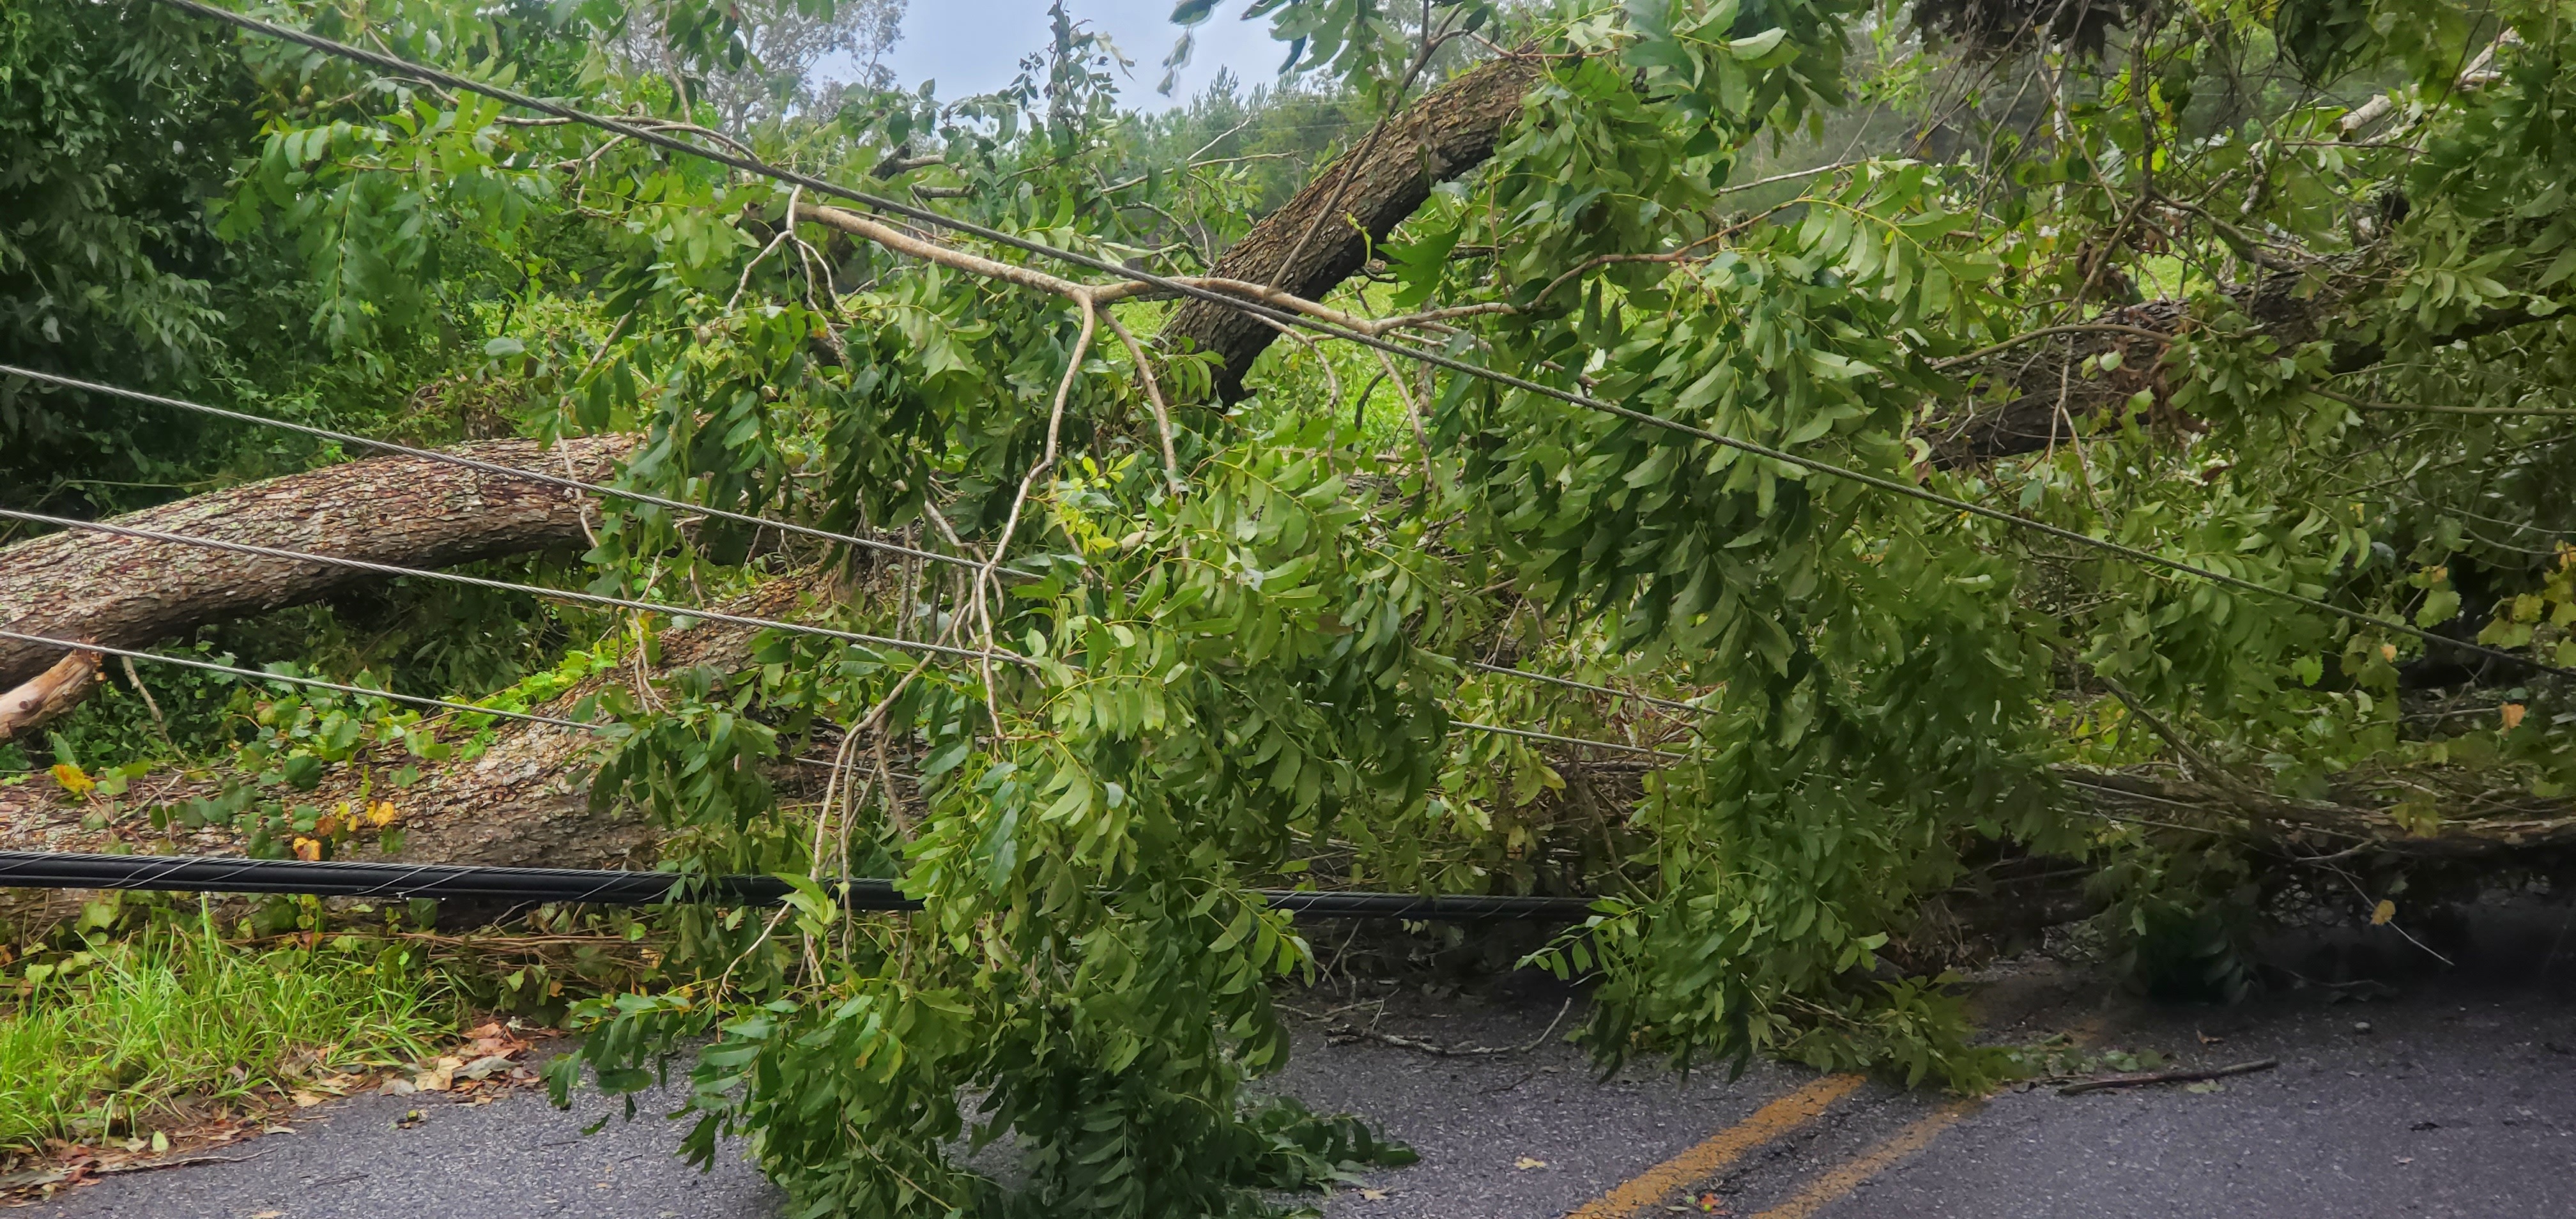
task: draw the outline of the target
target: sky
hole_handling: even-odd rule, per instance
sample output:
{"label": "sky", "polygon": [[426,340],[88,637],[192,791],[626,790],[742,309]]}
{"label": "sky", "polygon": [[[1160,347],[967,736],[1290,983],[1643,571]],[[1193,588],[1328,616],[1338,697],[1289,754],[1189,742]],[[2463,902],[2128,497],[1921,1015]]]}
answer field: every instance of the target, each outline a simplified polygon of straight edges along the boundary
{"label": "sky", "polygon": [[[1154,92],[1180,29],[1169,22],[1174,0],[1068,0],[1069,14],[1106,35],[1133,64],[1119,88],[1123,104],[1143,110],[1161,110],[1204,89],[1220,66],[1230,67],[1247,85],[1274,80],[1287,47],[1269,38],[1267,21],[1240,21],[1248,0],[1221,0],[1215,13],[1197,28],[1197,45],[1170,99]],[[910,0],[900,41],[886,59],[900,88],[915,89],[925,80],[935,80],[940,98],[952,99],[999,88],[1013,80],[1020,59],[1048,42],[1048,0]]]}

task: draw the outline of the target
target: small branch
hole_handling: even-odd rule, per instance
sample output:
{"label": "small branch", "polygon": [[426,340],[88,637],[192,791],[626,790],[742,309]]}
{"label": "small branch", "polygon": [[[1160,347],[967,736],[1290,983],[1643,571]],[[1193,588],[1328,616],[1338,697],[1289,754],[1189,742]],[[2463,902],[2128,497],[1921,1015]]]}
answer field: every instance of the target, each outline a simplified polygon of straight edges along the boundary
{"label": "small branch", "polygon": [[40,675],[0,695],[0,741],[42,725],[63,714],[83,700],[97,680],[103,654],[91,651],[73,651]]}
{"label": "small branch", "polygon": [[1839,161],[1814,168],[1772,175],[1753,181],[1721,187],[1714,194],[1721,195],[1751,190],[1766,186],[1829,173],[1862,165],[1864,161]]}
{"label": "small branch", "polygon": [[1544,1031],[1534,1039],[1518,1045],[1497,1047],[1471,1046],[1443,1046],[1433,1042],[1346,1024],[1327,1028],[1327,1042],[1345,1043],[1365,1040],[1424,1053],[1437,1057],[1467,1057],[1506,1055],[1526,1052],[1544,1043],[1553,1033],[1569,1010],[1573,1000],[1569,997]]}
{"label": "small branch", "polygon": [[1183,491],[1182,475],[1176,456],[1173,426],[1167,404],[1143,348],[1123,324],[1112,313],[1103,310],[1101,316],[1125,348],[1134,364],[1153,411],[1158,429],[1161,449],[1171,489],[1176,496]]}
{"label": "small branch", "polygon": [[879,222],[839,208],[803,205],[797,207],[796,216],[876,243],[894,251],[958,270],[1075,299],[1093,299],[1094,289],[1035,270],[986,258],[908,233]]}
{"label": "small branch", "polygon": [[910,172],[943,164],[945,157],[935,155],[915,156],[903,155],[899,149],[887,156],[871,169],[870,176],[880,179],[889,179]]}
{"label": "small branch", "polygon": [[2095,1091],[2163,1083],[2201,1081],[2254,1073],[2273,1069],[2279,1065],[2278,1059],[2264,1059],[2213,1068],[2189,1069],[2098,1077],[2069,1085],[2058,1090],[2061,1096],[2073,1096]]}

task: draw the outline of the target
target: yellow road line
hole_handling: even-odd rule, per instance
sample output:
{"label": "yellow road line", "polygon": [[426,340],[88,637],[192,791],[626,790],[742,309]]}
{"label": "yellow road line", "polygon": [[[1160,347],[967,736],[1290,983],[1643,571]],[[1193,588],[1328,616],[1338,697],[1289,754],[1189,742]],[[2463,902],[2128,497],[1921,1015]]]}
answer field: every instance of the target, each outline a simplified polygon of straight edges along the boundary
{"label": "yellow road line", "polygon": [[1822,1115],[1829,1106],[1864,1083],[1864,1076],[1844,1074],[1824,1077],[1767,1104],[1742,1121],[1663,1162],[1570,1213],[1567,1219],[1627,1219],[1641,1209],[1659,1202],[1672,1193],[1704,1179],[1747,1152]]}
{"label": "yellow road line", "polygon": [[1979,1107],[1975,1102],[1954,1102],[1911,1124],[1861,1156],[1820,1177],[1780,1205],[1759,1213],[1753,1219],[1809,1219],[1874,1175],[1922,1150],[1941,1132]]}

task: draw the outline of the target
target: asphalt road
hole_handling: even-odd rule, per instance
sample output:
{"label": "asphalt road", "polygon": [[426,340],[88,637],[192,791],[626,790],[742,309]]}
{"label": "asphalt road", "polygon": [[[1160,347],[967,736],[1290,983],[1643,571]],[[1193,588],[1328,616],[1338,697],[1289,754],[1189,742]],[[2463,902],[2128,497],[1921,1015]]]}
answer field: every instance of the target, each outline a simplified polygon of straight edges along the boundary
{"label": "asphalt road", "polygon": [[[2316,990],[2228,1008],[2150,1006],[2081,980],[2039,969],[2004,978],[1982,996],[1992,1020],[2013,1037],[2065,1031],[2098,1048],[2156,1049],[2185,1067],[2277,1058],[2279,1067],[2200,1088],[2169,1084],[2068,1097],[2044,1087],[1964,1102],[1762,1063],[1731,1081],[1721,1069],[1681,1078],[1646,1067],[1601,1080],[1572,1048],[1539,1037],[1563,1008],[1564,993],[1525,978],[1488,993],[1428,996],[1413,987],[1382,985],[1302,997],[1299,1053],[1276,1085],[1320,1109],[1359,1112],[1417,1148],[1423,1161],[1320,1200],[1330,1219],[1633,1219],[1682,1213],[1789,1219],[2022,1215],[2098,1219],[2138,1216],[2576,1216],[2576,1012],[2563,991],[2512,978],[2454,976],[2406,984],[2393,999],[2330,1003]],[[604,1219],[767,1219],[782,1212],[778,1195],[738,1160],[701,1175],[670,1155],[680,1130],[651,1116],[583,1137],[599,1101],[562,1114],[526,1092],[477,1107],[418,1097],[357,1099],[320,1108],[295,1131],[226,1150],[256,1159],[116,1178],[30,1212],[36,1216],[309,1219],[433,1214],[440,1219],[600,1216]],[[1449,1048],[1536,1047],[1443,1057],[1413,1047],[1326,1037],[1327,1026],[1360,1027]]]}

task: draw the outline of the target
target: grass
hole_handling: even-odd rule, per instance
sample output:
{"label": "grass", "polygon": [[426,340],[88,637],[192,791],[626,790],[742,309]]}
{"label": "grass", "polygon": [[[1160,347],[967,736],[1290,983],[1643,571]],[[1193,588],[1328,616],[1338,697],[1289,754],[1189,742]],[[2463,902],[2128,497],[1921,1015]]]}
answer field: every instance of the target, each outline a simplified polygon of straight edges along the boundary
{"label": "grass", "polygon": [[317,1072],[415,1061],[456,1028],[456,1001],[414,959],[377,941],[342,940],[313,948],[250,950],[224,944],[210,922],[191,927],[161,927],[0,978],[0,1151],[32,1148],[50,1137],[92,1143],[108,1137],[143,1137],[156,1126],[272,1088],[284,1093]]}

